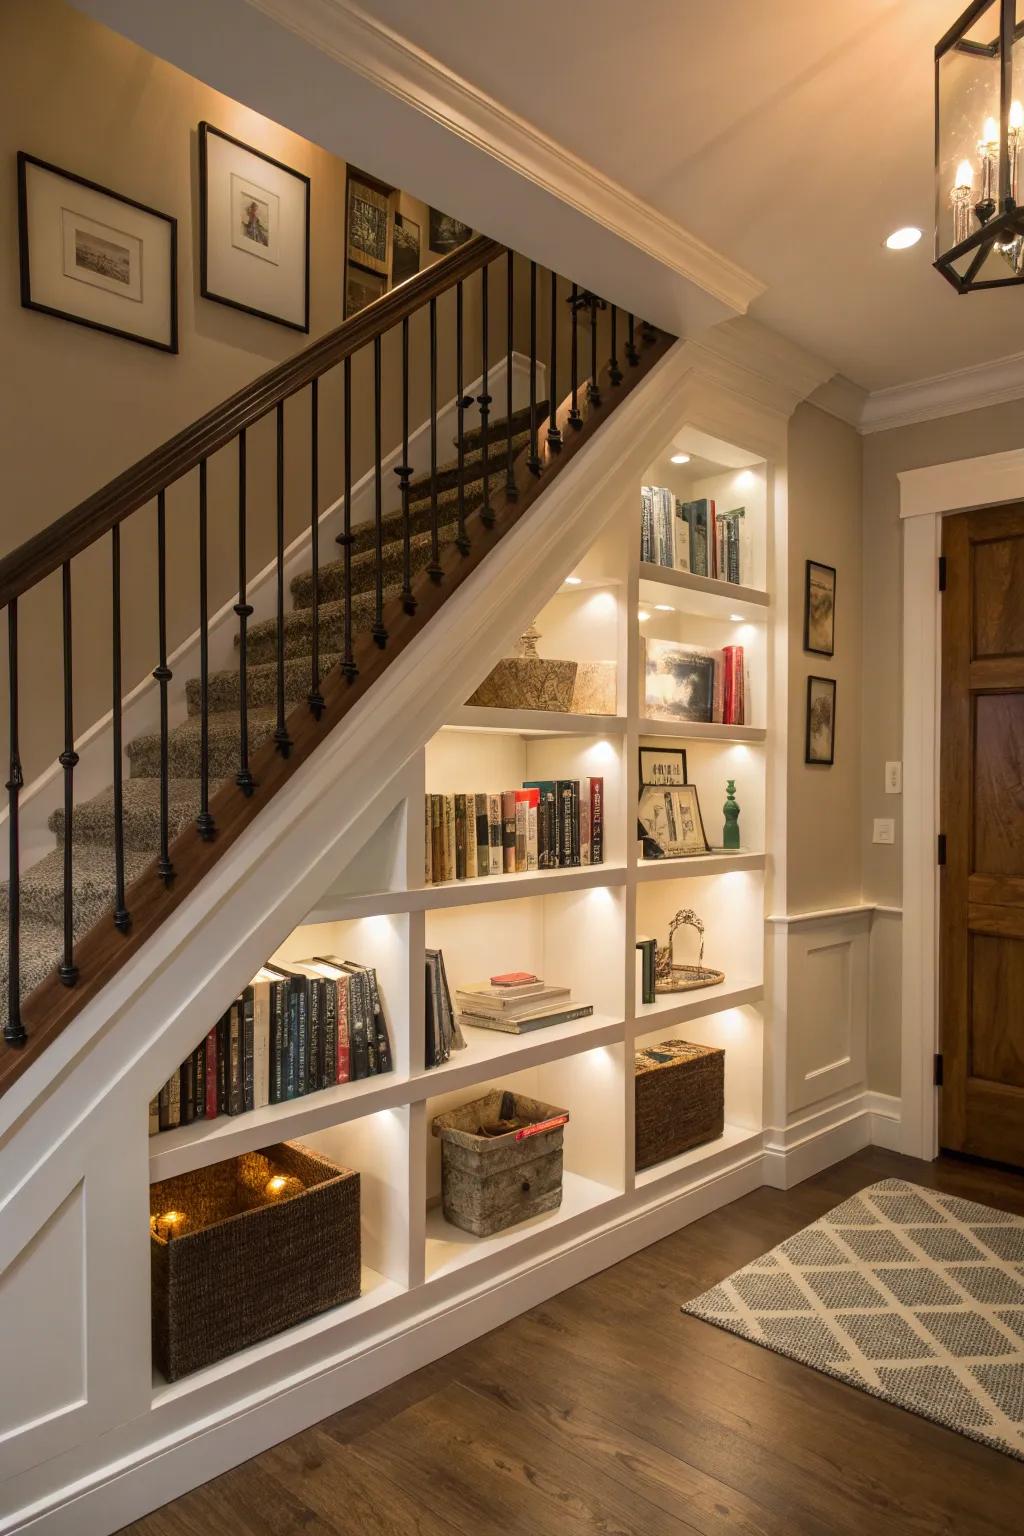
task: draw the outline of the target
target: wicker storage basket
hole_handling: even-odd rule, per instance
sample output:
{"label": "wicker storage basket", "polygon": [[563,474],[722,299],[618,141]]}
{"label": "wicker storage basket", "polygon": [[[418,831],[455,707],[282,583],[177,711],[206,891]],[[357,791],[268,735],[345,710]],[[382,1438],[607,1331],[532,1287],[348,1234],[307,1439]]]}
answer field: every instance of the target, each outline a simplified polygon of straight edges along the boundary
{"label": "wicker storage basket", "polygon": [[[359,1295],[361,1282],[360,1237],[360,1177],[295,1144],[282,1143],[151,1185],[151,1263],[153,1358],[159,1371],[170,1382]],[[297,1180],[304,1188],[286,1199],[268,1198],[267,1183],[276,1176]],[[186,1221],[180,1236],[164,1237],[167,1223],[159,1219],[169,1212],[182,1212]]]}
{"label": "wicker storage basket", "polygon": [[[563,1127],[569,1112],[521,1095],[496,1091],[433,1119],[432,1130],[442,1140],[442,1203],[445,1218],[454,1225],[477,1236],[490,1235],[526,1219],[558,1207],[562,1199]],[[479,1135],[479,1127],[497,1122],[503,1111],[531,1123],[525,1128],[498,1136]],[[532,1129],[556,1120],[557,1124],[546,1130]]]}
{"label": "wicker storage basket", "polygon": [[673,1039],[635,1053],[635,1167],[641,1170],[721,1135],[724,1129],[724,1050]]}

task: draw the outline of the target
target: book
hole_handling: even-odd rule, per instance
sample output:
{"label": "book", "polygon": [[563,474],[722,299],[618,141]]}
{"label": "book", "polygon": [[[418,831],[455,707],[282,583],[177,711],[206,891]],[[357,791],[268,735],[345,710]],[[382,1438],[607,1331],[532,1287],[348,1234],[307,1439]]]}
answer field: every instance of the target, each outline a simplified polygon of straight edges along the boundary
{"label": "book", "polygon": [[648,563],[654,563],[654,521],[653,492],[650,487],[641,486],[641,560]]}
{"label": "book", "polygon": [[481,877],[487,876],[491,873],[490,866],[490,841],[488,804],[489,796],[485,793],[476,792],[474,796],[476,856],[476,876]]}
{"label": "book", "polygon": [[453,794],[446,794],[442,797],[443,805],[443,876],[446,881],[456,879],[456,840],[455,817],[455,798]]}
{"label": "book", "polygon": [[452,1050],[465,1048],[465,1042],[457,1023],[454,1012],[441,950],[427,949],[426,956],[425,1067],[430,1068],[441,1065],[450,1058]]}
{"label": "book", "polygon": [[444,880],[443,817],[443,797],[432,792],[429,796],[431,811],[431,877],[433,882],[438,883]]}
{"label": "book", "polygon": [[635,943],[640,959],[641,981],[641,999],[644,1006],[656,1002],[655,975],[656,943],[655,938],[639,937]]}
{"label": "book", "polygon": [[254,1027],[253,992],[250,984],[243,992],[238,1002],[240,1017],[241,1038],[240,1045],[241,1050],[242,1102],[243,1111],[250,1111],[255,1108],[254,1064]]}
{"label": "book", "polygon": [[185,1125],[191,1124],[195,1118],[194,1075],[195,1060],[193,1054],[186,1058],[179,1068],[179,1123]]}
{"label": "book", "polygon": [[689,544],[689,570],[695,574],[703,576],[710,576],[712,571],[709,561],[709,520],[712,504],[705,498],[683,503],[683,516],[688,528]]}
{"label": "book", "polygon": [[392,1071],[392,1058],[391,1045],[387,1022],[380,994],[375,968],[360,965],[354,962],[345,962],[346,968],[351,970],[360,977],[362,984],[366,989],[374,1044],[373,1065],[377,1073],[383,1074]]}
{"label": "book", "polygon": [[589,779],[580,780],[579,805],[579,829],[578,833],[581,865],[589,865],[591,861],[591,851],[590,798]]}
{"label": "book", "polygon": [[336,1082],[341,1083],[349,1081],[352,1075],[351,1060],[351,1025],[349,1003],[349,989],[350,979],[346,973],[337,978],[335,983],[338,1021],[337,1028],[337,1045]]}
{"label": "book", "polygon": [[465,879],[467,875],[467,806],[465,794],[454,794],[455,863],[455,879]]}
{"label": "book", "polygon": [[527,986],[542,986],[543,982],[534,973],[520,971],[497,974],[489,978],[490,986],[500,988],[519,988]]}
{"label": "book", "polygon": [[432,854],[433,842],[431,804],[432,796],[428,793],[424,795],[425,808],[424,831],[424,882],[428,885],[433,882],[433,859]]}
{"label": "book", "polygon": [[206,1037],[205,1118],[214,1119],[218,1113],[218,1082],[219,1072],[218,1049],[218,1035],[217,1026],[213,1025]]}
{"label": "book", "polygon": [[562,1006],[570,996],[570,988],[561,986],[543,986],[537,991],[523,996],[507,997],[501,994],[500,989],[491,988],[485,984],[470,984],[456,990],[456,1001],[462,1011],[479,1012],[508,1018],[532,1014],[556,1004]]}
{"label": "book", "polygon": [[502,1015],[490,1015],[479,1013],[470,1013],[463,1009],[460,1014],[460,1025],[491,1029],[504,1033],[519,1034],[588,1017],[593,1014],[593,1006],[589,1004],[579,1004],[560,1009],[512,1018]]}
{"label": "book", "polygon": [[557,867],[557,832],[555,808],[556,800],[556,782],[551,780],[524,781],[523,788],[537,793],[537,867],[542,870]]}
{"label": "book", "polygon": [[197,1047],[194,1053],[194,1115],[196,1119],[204,1119],[206,1114],[206,1052],[204,1039]]}
{"label": "book", "polygon": [[556,800],[558,816],[558,867],[577,867],[580,862],[579,833],[579,783],[574,780],[558,780],[556,784]]}
{"label": "book", "polygon": [[234,1116],[244,1112],[244,1040],[242,1011],[240,1003],[237,998],[231,1005],[228,1014],[228,1114]]}
{"label": "book", "polygon": [[690,572],[689,526],[684,513],[684,503],[678,500],[675,505],[676,531],[675,558],[675,569]]}
{"label": "book", "polygon": [[515,803],[515,872],[522,873],[527,871],[527,850],[529,791],[514,791]]}
{"label": "book", "polygon": [[149,1106],[148,1113],[149,1117],[148,1122],[150,1136],[158,1134],[160,1129],[159,1100],[159,1094],[149,1101]]}
{"label": "book", "polygon": [[254,981],[251,987],[253,998],[253,1108],[260,1109],[270,1102],[270,1047],[271,981]]}
{"label": "book", "polygon": [[502,803],[500,794],[488,793],[487,797],[488,835],[488,873],[494,876],[503,872],[503,836]]}
{"label": "book", "polygon": [[604,863],[603,821],[604,815],[604,779],[600,776],[592,776],[585,780],[590,808],[590,863],[594,865]]}
{"label": "book", "polygon": [[515,790],[502,791],[501,798],[502,830],[502,869],[504,873],[515,873],[516,867],[516,811]]}

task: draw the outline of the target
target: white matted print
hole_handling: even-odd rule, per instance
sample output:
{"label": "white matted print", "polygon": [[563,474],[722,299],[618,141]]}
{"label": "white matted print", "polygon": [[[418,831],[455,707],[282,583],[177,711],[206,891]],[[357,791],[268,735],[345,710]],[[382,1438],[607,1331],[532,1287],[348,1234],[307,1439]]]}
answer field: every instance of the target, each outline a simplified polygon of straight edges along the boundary
{"label": "white matted print", "polygon": [[309,178],[202,121],[199,126],[200,212],[200,288],[201,296],[302,331],[309,331],[309,242],[310,186]]}
{"label": "white matted print", "polygon": [[103,187],[21,152],[18,157],[22,305],[92,328],[169,351],[177,351],[176,220]]}

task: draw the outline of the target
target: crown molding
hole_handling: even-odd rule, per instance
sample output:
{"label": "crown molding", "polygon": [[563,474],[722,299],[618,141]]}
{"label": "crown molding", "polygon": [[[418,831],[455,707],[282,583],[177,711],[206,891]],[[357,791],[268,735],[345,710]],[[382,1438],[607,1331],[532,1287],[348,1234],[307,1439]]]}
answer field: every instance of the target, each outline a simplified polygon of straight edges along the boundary
{"label": "crown molding", "polygon": [[712,296],[737,315],[765,292],[765,285],[748,272],[466,80],[414,44],[346,0],[246,0],[250,6],[379,89],[384,90],[587,217]]}
{"label": "crown molding", "polygon": [[713,376],[728,389],[789,417],[799,403],[815,393],[833,374],[833,366],[747,315],[726,321],[712,328],[697,341],[687,341],[687,353],[702,372]]}
{"label": "crown molding", "polygon": [[863,413],[869,398],[869,393],[841,374],[834,374],[808,396],[808,403],[832,415],[858,430],[862,430]]}

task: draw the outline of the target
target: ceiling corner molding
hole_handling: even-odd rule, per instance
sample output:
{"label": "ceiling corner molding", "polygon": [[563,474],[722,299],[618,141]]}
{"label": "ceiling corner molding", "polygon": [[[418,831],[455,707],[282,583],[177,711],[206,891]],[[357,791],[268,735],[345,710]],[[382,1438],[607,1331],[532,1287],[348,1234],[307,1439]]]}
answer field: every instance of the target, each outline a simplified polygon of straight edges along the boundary
{"label": "ceiling corner molding", "polygon": [[815,393],[834,373],[834,367],[761,323],[747,316],[727,320],[709,330],[699,340],[686,343],[698,366],[715,373],[728,388],[772,406],[788,417],[799,403]]}
{"label": "ceiling corner molding", "polygon": [[865,400],[859,424],[861,433],[873,433],[1024,398],[1024,351],[991,362],[872,392]]}
{"label": "ceiling corner molding", "polygon": [[868,392],[841,374],[835,374],[812,392],[807,398],[807,403],[824,411],[860,431],[865,407],[869,397]]}
{"label": "ceiling corner molding", "polygon": [[346,68],[429,118],[695,285],[740,316],[765,292],[765,285],[748,272],[441,63],[437,59],[346,0],[246,0],[249,5]]}

